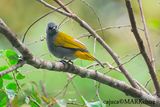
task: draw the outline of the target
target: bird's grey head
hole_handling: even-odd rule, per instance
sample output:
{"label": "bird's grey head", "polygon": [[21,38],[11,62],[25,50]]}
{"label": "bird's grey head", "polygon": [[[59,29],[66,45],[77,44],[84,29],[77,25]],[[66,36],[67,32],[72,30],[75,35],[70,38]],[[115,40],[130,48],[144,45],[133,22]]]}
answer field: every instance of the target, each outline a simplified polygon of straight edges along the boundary
{"label": "bird's grey head", "polygon": [[54,35],[58,32],[58,28],[56,24],[52,22],[48,23],[46,31],[46,33],[50,35]]}

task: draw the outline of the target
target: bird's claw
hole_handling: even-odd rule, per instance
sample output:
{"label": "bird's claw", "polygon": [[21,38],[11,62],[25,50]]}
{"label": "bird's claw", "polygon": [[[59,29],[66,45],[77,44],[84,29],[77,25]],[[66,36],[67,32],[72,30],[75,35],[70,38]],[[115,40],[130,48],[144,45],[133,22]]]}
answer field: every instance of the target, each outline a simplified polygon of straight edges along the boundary
{"label": "bird's claw", "polygon": [[65,64],[68,63],[64,60],[60,60],[61,63]]}
{"label": "bird's claw", "polygon": [[66,61],[67,60],[60,60],[60,62],[64,64],[69,63],[67,64],[72,64],[74,63],[70,60]]}
{"label": "bird's claw", "polygon": [[70,60],[66,61],[71,64],[72,64],[74,63]]}

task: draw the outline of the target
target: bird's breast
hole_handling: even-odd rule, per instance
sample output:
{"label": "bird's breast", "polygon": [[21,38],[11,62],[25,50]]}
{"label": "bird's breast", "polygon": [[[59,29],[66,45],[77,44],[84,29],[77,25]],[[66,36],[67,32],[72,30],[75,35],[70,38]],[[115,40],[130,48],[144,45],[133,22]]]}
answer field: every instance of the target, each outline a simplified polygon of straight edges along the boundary
{"label": "bird's breast", "polygon": [[48,47],[49,50],[55,57],[69,59],[67,60],[72,60],[76,58],[74,55],[75,51],[74,49],[64,48],[66,47],[56,46],[55,43],[56,37],[57,35],[53,37],[49,36],[47,36],[47,40],[46,38]]}

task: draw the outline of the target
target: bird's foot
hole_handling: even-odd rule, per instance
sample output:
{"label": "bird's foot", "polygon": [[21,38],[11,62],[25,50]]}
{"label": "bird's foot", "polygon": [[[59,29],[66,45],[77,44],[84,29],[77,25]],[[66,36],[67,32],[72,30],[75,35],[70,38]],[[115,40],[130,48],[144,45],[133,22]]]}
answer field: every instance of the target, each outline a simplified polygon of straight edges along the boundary
{"label": "bird's foot", "polygon": [[64,64],[68,63],[66,62],[68,61],[62,60],[58,61]]}
{"label": "bird's foot", "polygon": [[60,62],[64,64],[69,63],[67,64],[72,64],[74,63],[70,60],[60,60]]}
{"label": "bird's foot", "polygon": [[71,64],[73,64],[73,61],[69,60],[67,62]]}

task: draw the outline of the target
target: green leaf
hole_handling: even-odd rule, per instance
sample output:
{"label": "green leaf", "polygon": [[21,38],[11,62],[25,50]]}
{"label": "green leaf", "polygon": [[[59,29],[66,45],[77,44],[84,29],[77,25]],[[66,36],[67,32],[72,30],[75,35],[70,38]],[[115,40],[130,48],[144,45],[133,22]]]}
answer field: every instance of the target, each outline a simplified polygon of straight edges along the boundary
{"label": "green leaf", "polygon": [[13,82],[9,83],[6,87],[8,89],[16,91],[17,89],[17,85]]}
{"label": "green leaf", "polygon": [[87,107],[105,107],[107,106],[100,101],[90,102],[89,102],[82,96],[81,95],[82,100],[83,100]]}
{"label": "green leaf", "polygon": [[32,85],[32,94],[31,95],[34,100],[39,104],[41,104],[41,100],[39,95],[37,91],[36,93],[36,91]]}
{"label": "green leaf", "polygon": [[16,52],[12,50],[6,50],[5,53],[6,58],[7,56],[8,62],[12,65],[19,63],[18,62],[18,56]]}
{"label": "green leaf", "polygon": [[7,74],[6,74],[1,78],[8,80],[12,80],[13,78],[11,75]]}
{"label": "green leaf", "polygon": [[4,79],[0,78],[0,90],[3,86],[3,80]]}
{"label": "green leaf", "polygon": [[36,102],[31,100],[30,102],[30,106],[33,107],[40,107]]}
{"label": "green leaf", "polygon": [[[14,78],[11,76],[12,75],[6,74],[2,76],[2,78],[8,80],[12,80]],[[0,66],[0,72],[5,70],[8,69],[8,66],[4,65],[6,66]]]}
{"label": "green leaf", "polygon": [[9,67],[5,65],[6,66],[0,66],[0,71],[1,71],[5,70]]}
{"label": "green leaf", "polygon": [[25,78],[25,76],[20,73],[19,72],[16,76],[16,79],[20,80]]}
{"label": "green leaf", "polygon": [[4,91],[0,91],[0,107],[6,106],[8,101],[7,95]]}

